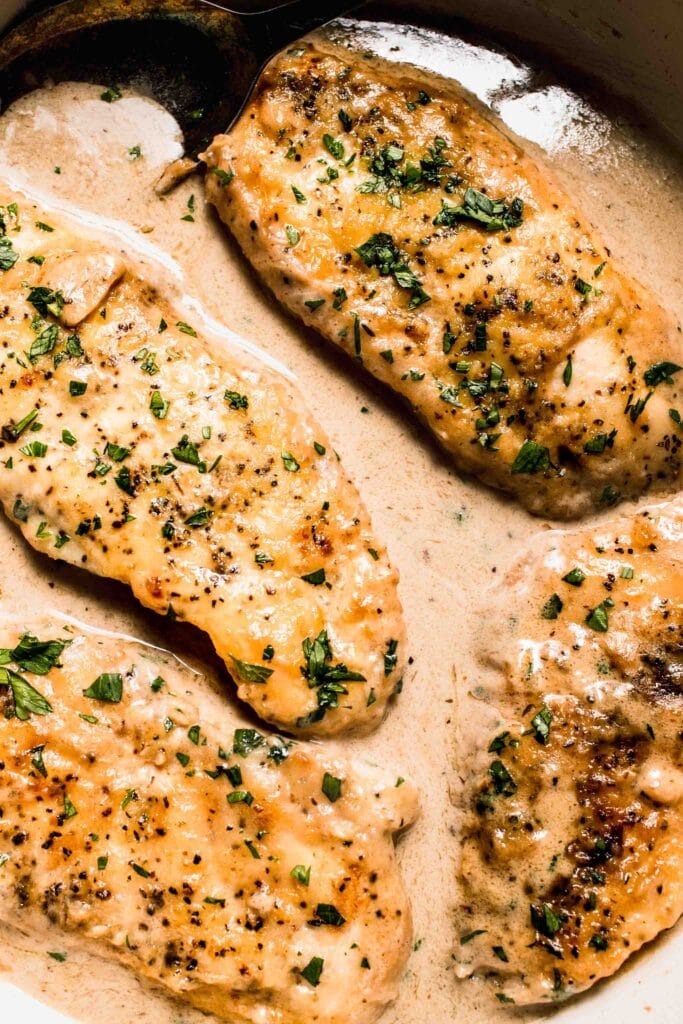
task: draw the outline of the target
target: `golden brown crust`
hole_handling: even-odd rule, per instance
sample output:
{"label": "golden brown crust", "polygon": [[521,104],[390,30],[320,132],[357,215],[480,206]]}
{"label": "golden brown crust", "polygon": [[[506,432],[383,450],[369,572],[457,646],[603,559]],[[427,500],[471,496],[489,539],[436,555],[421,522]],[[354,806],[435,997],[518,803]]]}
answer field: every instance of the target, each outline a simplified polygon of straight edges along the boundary
{"label": "golden brown crust", "polygon": [[[673,490],[680,471],[681,430],[667,413],[680,402],[680,386],[669,373],[645,374],[658,363],[683,364],[683,344],[671,320],[653,298],[618,269],[592,229],[550,177],[450,84],[435,78],[430,85],[410,72],[357,53],[336,55],[313,42],[283,53],[268,68],[232,134],[216,138],[206,154],[208,195],[267,284],[290,310],[346,351],[405,398],[454,457],[458,466],[513,494],[534,513],[570,518],[651,491]],[[454,212],[466,199],[469,187],[504,205],[488,224]]]}
{"label": "golden brown crust", "polygon": [[[7,238],[16,263],[0,273],[0,425],[0,500],[29,543],[41,552],[129,584],[138,599],[155,611],[194,623],[207,632],[244,698],[265,719],[303,736],[367,731],[378,725],[401,675],[405,646],[396,575],[353,484],[347,478],[332,445],[304,407],[300,394],[284,377],[205,336],[202,324],[186,324],[165,298],[121,260],[84,239],[22,197],[4,193],[1,200],[18,204]],[[35,226],[49,219],[50,232]]]}
{"label": "golden brown crust", "polygon": [[[417,795],[409,782],[397,787],[394,775],[321,749],[257,733],[220,704],[204,680],[164,653],[122,637],[87,631],[55,620],[0,626],[3,669],[0,678],[0,918],[21,929],[53,936],[61,929],[93,953],[118,960],[192,1005],[239,1024],[343,1024],[348,1020],[370,1024],[393,997],[410,949],[410,911],[396,863],[392,834],[413,822]],[[38,642],[53,643],[41,652],[43,667],[23,656],[17,645],[25,631],[33,635],[20,641],[35,654]]]}

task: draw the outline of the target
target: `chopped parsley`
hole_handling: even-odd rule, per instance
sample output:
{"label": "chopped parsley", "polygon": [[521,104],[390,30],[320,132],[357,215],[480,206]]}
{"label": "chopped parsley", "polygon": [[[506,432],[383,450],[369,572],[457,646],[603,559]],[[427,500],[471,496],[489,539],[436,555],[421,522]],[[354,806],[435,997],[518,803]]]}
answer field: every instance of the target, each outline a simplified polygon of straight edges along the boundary
{"label": "chopped parsley", "polygon": [[543,745],[547,743],[550,735],[550,728],[553,716],[551,711],[545,704],[538,713],[532,718],[531,725],[536,741]]}
{"label": "chopped parsley", "polygon": [[45,697],[41,694],[25,679],[11,669],[0,667],[0,687],[9,686],[12,692],[14,705],[12,713],[4,712],[7,717],[15,716],[22,721],[27,721],[31,714],[42,716],[52,712],[52,707]]}
{"label": "chopped parsley", "polygon": [[310,883],[311,871],[311,866],[296,865],[290,873],[291,877],[304,886],[308,887]]}
{"label": "chopped parsley", "polygon": [[67,794],[65,793],[63,797],[63,818],[67,820],[77,815],[77,810]]}
{"label": "chopped parsley", "polygon": [[542,618],[549,620],[556,620],[563,608],[563,602],[557,593],[553,593],[543,606],[541,613]]}
{"label": "chopped parsley", "polygon": [[494,760],[489,768],[489,772],[496,794],[508,797],[512,796],[517,790],[517,785],[513,778],[501,760]]}
{"label": "chopped parsley", "polygon": [[326,630],[322,630],[316,638],[308,638],[303,641],[302,648],[305,661],[299,670],[311,689],[316,688],[317,708],[297,720],[298,727],[304,727],[321,721],[329,709],[338,708],[339,696],[349,693],[344,682],[365,682],[365,677],[359,673],[351,670],[343,663],[332,664],[333,654]]}
{"label": "chopped parsley", "polygon": [[599,433],[585,443],[583,449],[587,454],[603,454],[607,447],[612,449],[617,432],[616,428],[611,430],[609,434],[603,433]]}
{"label": "chopped parsley", "polygon": [[300,577],[304,581],[315,586],[319,586],[326,582],[326,574],[324,568],[321,568]]}
{"label": "chopped parsley", "polygon": [[234,171],[230,167],[227,172],[222,168],[212,168],[211,171],[217,179],[221,188],[225,188],[231,183],[234,178]]}
{"label": "chopped parsley", "polygon": [[326,132],[323,136],[323,144],[328,153],[335,159],[340,161],[344,159],[345,152],[343,143]]}
{"label": "chopped parsley", "polygon": [[256,749],[264,743],[264,736],[254,729],[245,728],[235,729],[233,740],[233,752],[238,755],[246,758],[252,751]]}
{"label": "chopped parsley", "polygon": [[11,269],[19,259],[19,253],[13,247],[10,239],[3,237],[0,240],[0,270],[7,271]]}
{"label": "chopped parsley", "polygon": [[18,645],[13,649],[0,649],[0,664],[15,663],[24,671],[30,671],[36,674],[46,674],[53,667],[59,664],[58,660],[62,652],[71,642],[55,640],[41,641],[30,633],[22,634]]}
{"label": "chopped parsley", "polygon": [[348,297],[346,290],[341,286],[333,290],[333,294],[335,297],[332,304],[334,309],[338,311],[342,309],[343,304],[347,301]]}
{"label": "chopped parsley", "polygon": [[340,927],[347,921],[334,905],[329,904],[319,903],[316,908],[315,913],[315,918],[307,923],[315,927],[325,925],[329,925],[335,927]]}
{"label": "chopped parsley", "polygon": [[83,691],[83,695],[91,699],[107,703],[120,703],[123,691],[123,681],[121,673],[105,673],[98,676],[88,689]]}
{"label": "chopped parsley", "polygon": [[372,235],[364,244],[354,250],[367,267],[376,267],[381,276],[392,276],[395,282],[400,288],[410,291],[409,308],[415,308],[430,300],[430,296],[423,289],[420,281],[412,270],[407,265],[406,258],[399,250],[390,234],[383,232]]}
{"label": "chopped parsley", "polygon": [[318,987],[324,966],[324,959],[314,956],[309,962],[301,971],[302,976],[313,988]]}
{"label": "chopped parsley", "polygon": [[189,436],[185,433],[181,438],[177,446],[171,449],[173,455],[177,461],[197,467],[200,473],[206,472],[206,463],[201,460],[197,444],[189,440]]}
{"label": "chopped parsley", "polygon": [[157,419],[161,420],[165,419],[170,407],[170,400],[165,400],[162,396],[160,390],[153,390],[149,407],[152,413]]}
{"label": "chopped parsley", "polygon": [[567,357],[567,361],[563,373],[562,377],[564,385],[568,388],[572,380],[573,370],[572,357],[570,353]]}
{"label": "chopped parsley", "polygon": [[48,449],[48,445],[39,441],[32,441],[23,446],[19,449],[21,453],[28,457],[43,458],[46,454]]}
{"label": "chopped parsley", "polygon": [[14,664],[22,671],[44,676],[54,667],[60,664],[59,657],[71,641],[51,640],[41,640],[29,633],[22,635],[15,649],[0,649],[0,679],[0,686],[8,686],[12,691],[14,704],[13,715],[24,722],[33,714],[41,716],[51,712],[52,708],[49,702],[22,676],[6,666],[10,663]]}
{"label": "chopped parsley", "polygon": [[645,371],[643,378],[648,387],[655,387],[664,382],[671,384],[673,383],[673,375],[683,368],[673,362],[663,361],[654,364]]}
{"label": "chopped parsley", "polygon": [[390,639],[387,643],[384,658],[384,675],[387,676],[396,669],[398,658],[398,653],[397,655],[399,641],[395,639]]}
{"label": "chopped parsley", "polygon": [[453,206],[442,199],[442,208],[433,221],[435,226],[455,227],[461,220],[473,220],[491,231],[506,230],[520,226],[523,218],[523,202],[518,196],[508,205],[504,199],[492,200],[483,193],[472,188],[467,188],[461,205]]}
{"label": "chopped parsley", "polygon": [[243,680],[250,683],[261,684],[265,683],[272,675],[274,670],[265,666],[255,665],[242,661],[231,655],[230,657],[236,672]]}
{"label": "chopped parsley", "polygon": [[[419,162],[405,161],[405,148],[396,141],[390,143],[370,157],[368,168],[372,176],[356,188],[358,192],[364,194],[386,194],[390,205],[400,208],[401,204],[400,192],[412,194],[424,191],[429,185],[440,186],[444,171],[451,166],[444,154],[446,142],[442,137],[435,137],[433,144]],[[459,184],[460,179],[453,175],[453,185]],[[448,192],[453,190],[448,183],[446,187]]]}
{"label": "chopped parsley", "polygon": [[129,468],[124,464],[114,478],[116,484],[122,491],[130,496],[135,496],[135,486],[132,480]]}
{"label": "chopped parsley", "polygon": [[56,291],[44,286],[38,286],[31,289],[27,296],[27,301],[32,304],[37,311],[42,317],[47,317],[49,313],[58,318],[64,307],[64,297],[61,291]]}
{"label": "chopped parsley", "polygon": [[178,321],[175,326],[183,333],[191,336],[197,338],[197,333],[193,327],[187,323],[183,321]]}
{"label": "chopped parsley", "polygon": [[522,445],[511,467],[511,474],[535,474],[541,471],[548,469],[551,465],[548,448],[538,444],[531,440],[526,440]]}
{"label": "chopped parsley", "polygon": [[321,787],[323,793],[331,803],[336,803],[342,795],[342,790],[343,780],[336,777],[325,771]]}
{"label": "chopped parsley", "polygon": [[124,447],[112,442],[107,442],[104,453],[115,462],[120,462],[126,459],[130,455],[131,449]]}
{"label": "chopped parsley", "polygon": [[248,807],[253,803],[254,799],[253,795],[249,792],[244,790],[236,790],[227,795],[227,802],[230,804],[245,803]]}
{"label": "chopped parsley", "polygon": [[208,525],[214,513],[213,511],[204,507],[201,507],[191,514],[184,520],[185,524],[193,528],[198,528]]}
{"label": "chopped parsley", "polygon": [[261,859],[258,851],[254,844],[251,840],[245,840],[245,845],[254,859]]}
{"label": "chopped parsley", "polygon": [[38,409],[33,409],[28,413],[19,421],[15,424],[8,424],[2,427],[2,436],[4,440],[12,442],[17,440],[26,429],[36,420],[38,413]]}
{"label": "chopped parsley", "polygon": [[590,611],[586,617],[585,622],[592,630],[599,632],[607,632],[609,627],[608,611],[614,604],[611,598],[608,598]]}
{"label": "chopped parsley", "polygon": [[618,503],[621,497],[620,493],[612,484],[608,484],[603,490],[599,498],[599,506],[611,507]]}
{"label": "chopped parsley", "polygon": [[32,766],[43,778],[47,778],[47,770],[45,764],[44,765],[43,753],[45,745],[43,744],[34,748],[29,752],[33,755],[31,761]]}
{"label": "chopped parsley", "polygon": [[551,938],[561,929],[563,922],[563,915],[558,915],[548,903],[544,903],[541,907],[530,905],[530,913],[531,923],[535,930],[546,937]]}
{"label": "chopped parsley", "polygon": [[577,567],[573,567],[566,575],[562,577],[563,581],[573,586],[578,587],[582,585],[586,577],[582,570]]}
{"label": "chopped parsley", "polygon": [[100,94],[100,99],[105,102],[110,104],[119,100],[122,98],[122,93],[118,86],[115,85],[108,88]]}
{"label": "chopped parsley", "polygon": [[13,507],[12,514],[18,521],[27,522],[30,510],[30,506],[22,502],[20,498],[17,498]]}

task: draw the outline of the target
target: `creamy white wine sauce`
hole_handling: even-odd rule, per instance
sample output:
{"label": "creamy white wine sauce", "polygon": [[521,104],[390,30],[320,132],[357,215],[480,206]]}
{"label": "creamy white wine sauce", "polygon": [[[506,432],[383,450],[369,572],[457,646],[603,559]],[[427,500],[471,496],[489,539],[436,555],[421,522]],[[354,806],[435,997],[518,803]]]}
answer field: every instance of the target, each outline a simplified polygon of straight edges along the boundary
{"label": "creamy white wine sauce", "polygon": [[[527,540],[549,525],[528,515],[510,500],[458,476],[409,414],[347,360],[287,317],[262,288],[204,201],[201,177],[192,177],[161,199],[153,187],[165,166],[180,154],[179,130],[170,116],[150,100],[129,95],[112,104],[101,101],[102,86],[65,84],[25,96],[0,118],[0,176],[59,210],[83,210],[85,231],[113,230],[96,217],[125,223],[138,234],[145,274],[159,273],[182,305],[184,294],[195,296],[208,315],[228,326],[215,343],[234,343],[233,331],[294,372],[312,410],[333,439],[399,569],[413,661],[402,694],[377,735],[345,745],[360,756],[392,767],[421,787],[423,816],[401,844],[400,859],[413,903],[416,944],[396,1004],[387,1011],[382,1024],[478,1024],[509,1015],[478,982],[457,982],[450,953],[458,935],[456,888],[458,760],[485,730],[491,712],[471,695],[482,681],[474,656],[478,643],[478,606]],[[530,144],[555,171],[625,265],[679,315],[683,315],[683,171],[670,154],[623,116],[616,122],[557,82],[533,92],[529,69],[503,55],[431,32],[346,22],[337,42],[350,31],[351,44],[458,78]],[[75,1020],[105,1024],[192,1024],[207,1017],[170,1001],[120,967],[89,955],[58,934],[30,938],[6,926],[0,928],[0,990],[4,977]],[[123,587],[44,559],[29,550],[5,519],[0,520],[0,603],[28,621],[48,607],[170,649],[218,682],[224,677],[204,638],[191,628],[172,625],[138,607]],[[606,986],[558,1013],[563,1022],[651,1019],[663,1024],[679,1018],[675,967],[683,950],[683,932],[679,927]],[[149,243],[180,265],[184,278],[156,261]],[[523,1014],[530,1021],[549,1019],[548,1009]],[[129,233],[120,242],[129,257],[135,248]],[[64,963],[47,956],[55,950],[69,953]]]}

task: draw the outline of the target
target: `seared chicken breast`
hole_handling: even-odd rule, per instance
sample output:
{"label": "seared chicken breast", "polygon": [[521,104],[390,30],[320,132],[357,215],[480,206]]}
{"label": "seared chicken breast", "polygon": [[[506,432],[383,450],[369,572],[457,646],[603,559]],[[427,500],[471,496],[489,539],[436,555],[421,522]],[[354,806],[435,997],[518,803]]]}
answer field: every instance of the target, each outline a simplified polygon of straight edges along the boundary
{"label": "seared chicken breast", "polygon": [[494,979],[498,1000],[519,1003],[564,999],[616,971],[631,954],[677,921],[683,911],[683,504],[662,505],[581,533],[547,533],[512,571],[491,607],[481,635],[490,636],[476,695],[491,702],[499,714],[498,727],[467,760],[466,813],[461,879],[464,895],[456,957],[462,974],[477,973]]}
{"label": "seared chicken breast", "polygon": [[268,66],[234,130],[215,139],[206,154],[208,195],[256,270],[288,309],[342,348],[403,397],[450,452],[459,468],[513,494],[532,512],[565,519],[650,492],[672,491],[680,473],[683,346],[678,328],[649,292],[627,277],[561,187],[452,83],[317,40],[289,49]]}
{"label": "seared chicken breast", "polygon": [[393,997],[410,948],[410,911],[397,867],[392,836],[416,817],[415,789],[386,771],[246,727],[217,701],[206,681],[160,651],[121,637],[87,631],[56,620],[17,626],[5,623],[0,628],[0,702],[0,917],[18,927],[42,934],[54,949],[60,933],[68,933],[91,952],[118,959],[174,996],[236,1024],[371,1023]]}
{"label": "seared chicken breast", "polygon": [[0,501],[31,545],[47,555],[128,583],[139,601],[158,612],[194,623],[207,632],[243,697],[265,719],[298,734],[325,735],[375,728],[401,678],[404,634],[395,573],[359,499],[321,427],[308,415],[298,391],[281,375],[203,337],[201,325],[189,323],[119,255],[93,245],[23,198],[4,192],[1,197],[4,234],[0,239],[0,425]]}

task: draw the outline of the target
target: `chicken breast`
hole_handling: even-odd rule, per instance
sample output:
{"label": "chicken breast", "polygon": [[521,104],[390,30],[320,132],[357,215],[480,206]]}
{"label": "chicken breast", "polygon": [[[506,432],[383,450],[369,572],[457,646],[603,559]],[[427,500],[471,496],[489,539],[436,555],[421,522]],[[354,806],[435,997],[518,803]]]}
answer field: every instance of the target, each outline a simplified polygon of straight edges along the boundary
{"label": "chicken breast", "polygon": [[232,133],[216,138],[206,154],[208,195],[249,259],[281,302],[405,398],[464,471],[515,495],[531,512],[566,519],[649,492],[674,490],[680,474],[683,345],[679,330],[651,294],[623,273],[574,204],[543,169],[450,82],[316,40],[299,44],[271,62]]}
{"label": "chicken breast", "polygon": [[302,736],[371,730],[378,724],[401,677],[405,643],[396,574],[360,500],[321,427],[308,414],[297,391],[286,378],[203,335],[201,326],[187,323],[159,291],[140,278],[127,257],[92,244],[22,197],[1,193],[6,233],[0,240],[0,425],[0,501],[31,545],[47,555],[128,583],[139,601],[162,614],[191,622],[207,632],[243,697],[265,719]]}
{"label": "chicken breast", "polygon": [[95,633],[56,621],[1,626],[0,721],[0,917],[18,927],[42,934],[54,949],[59,933],[71,934],[92,953],[116,958],[181,999],[236,1024],[371,1023],[394,994],[410,948],[410,911],[398,871],[391,835],[410,824],[416,813],[416,790],[389,772],[344,758],[320,747],[301,745],[249,729],[219,703],[205,680],[157,650],[122,637]]}
{"label": "chicken breast", "polygon": [[473,973],[493,978],[499,1001],[525,1003],[566,998],[616,971],[631,954],[677,921],[683,911],[683,503],[677,501],[580,533],[547,533],[509,575],[484,622],[482,635],[491,637],[482,666],[482,685],[475,691],[499,710],[498,727],[462,765],[468,775],[461,883],[464,893],[457,958],[462,975]]}

